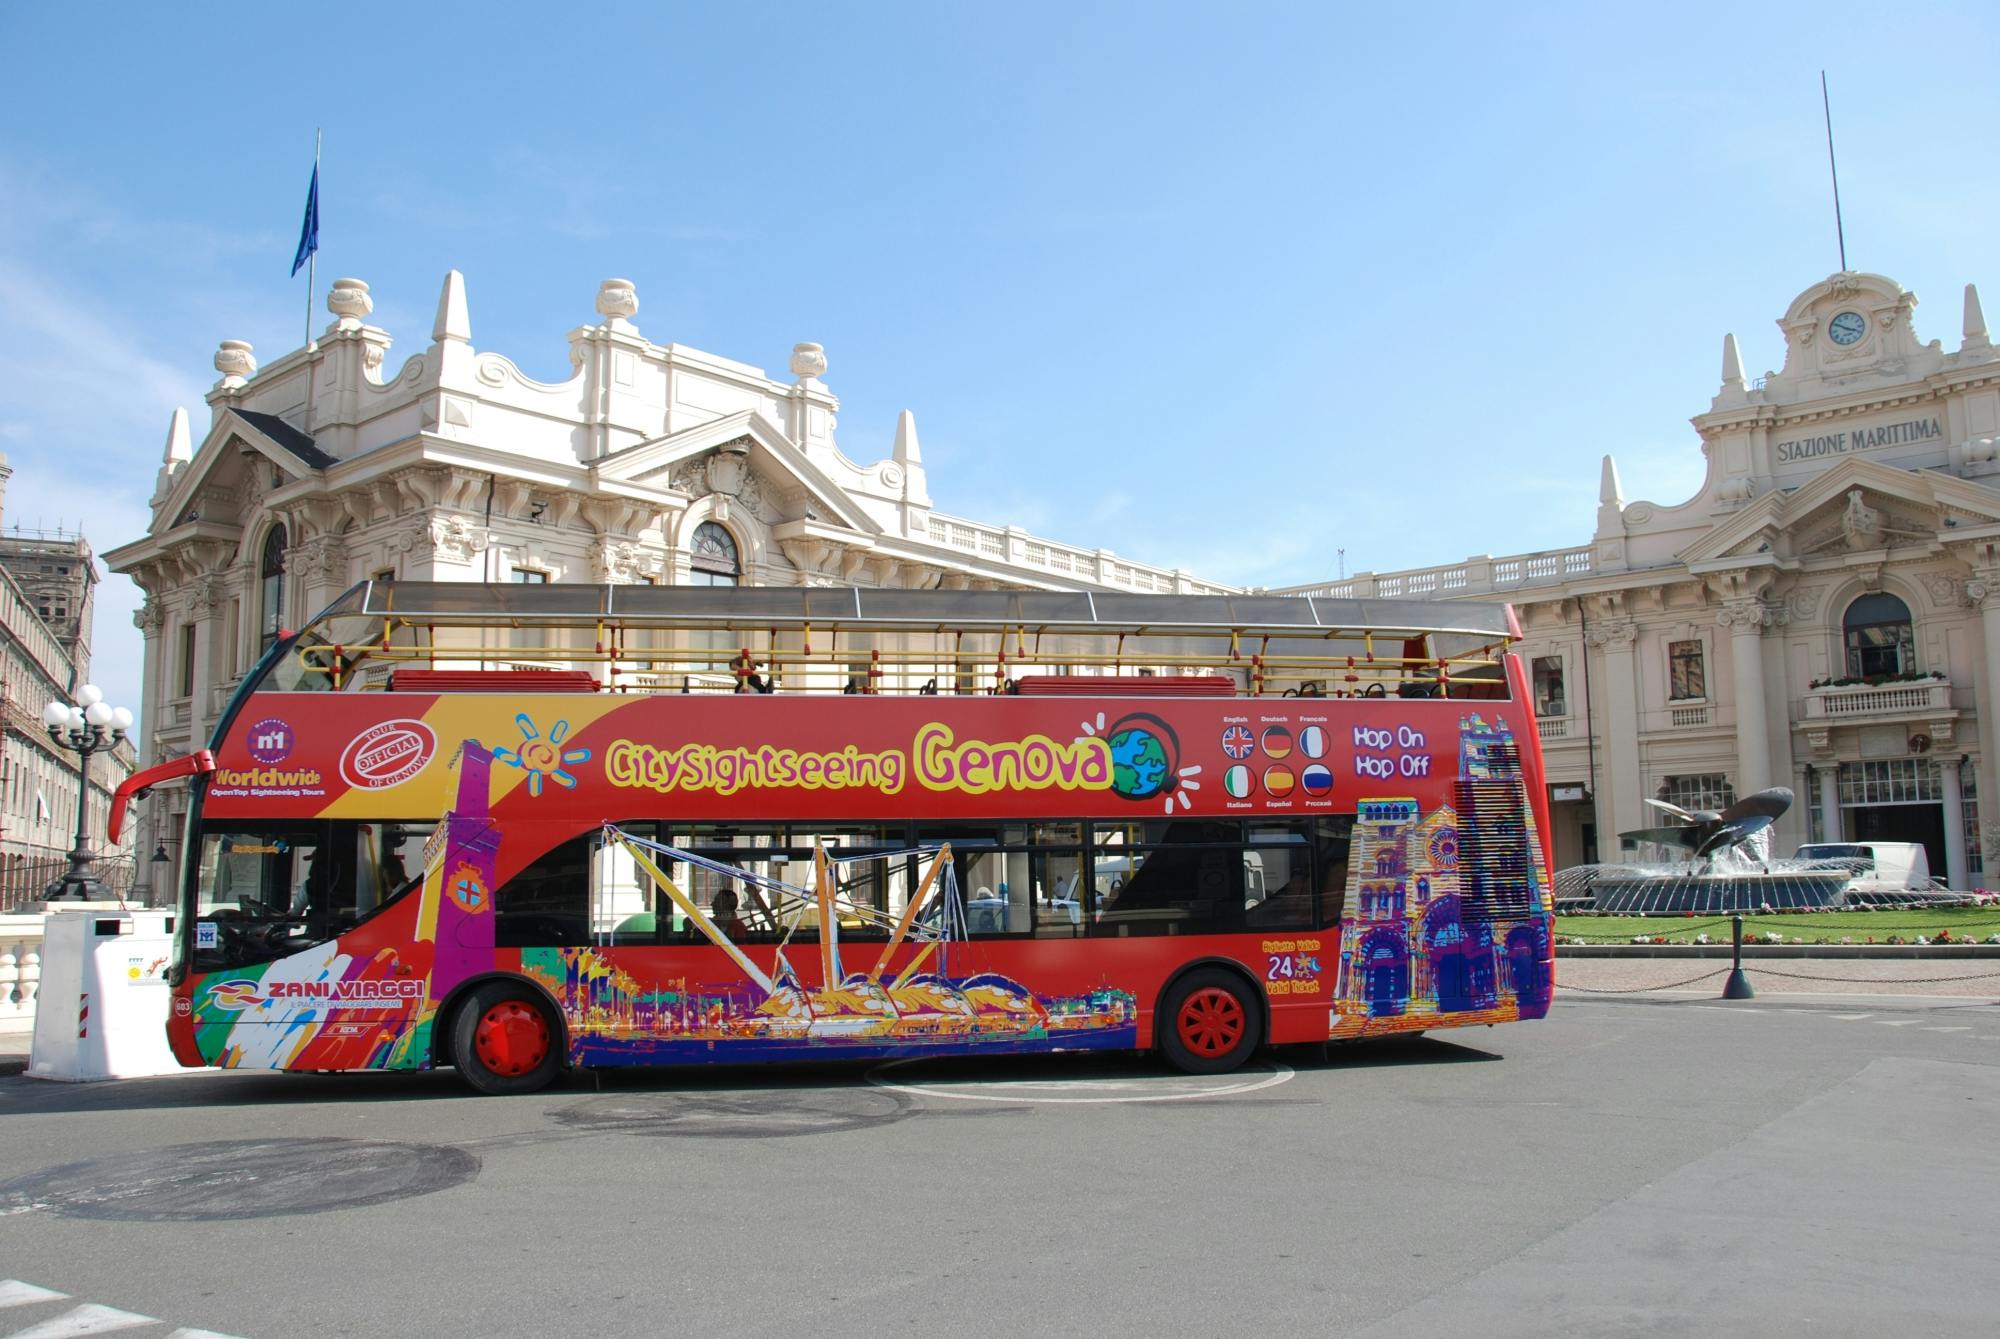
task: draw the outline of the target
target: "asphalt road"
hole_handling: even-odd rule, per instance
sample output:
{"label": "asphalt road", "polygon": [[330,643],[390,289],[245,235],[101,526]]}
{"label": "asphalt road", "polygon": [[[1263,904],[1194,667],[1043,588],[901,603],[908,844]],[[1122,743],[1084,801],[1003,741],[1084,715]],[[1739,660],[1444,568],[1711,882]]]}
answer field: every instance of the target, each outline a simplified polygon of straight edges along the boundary
{"label": "asphalt road", "polygon": [[1784,999],[1725,1006],[1708,999],[1564,1000],[1549,1021],[1315,1054],[1277,1053],[1229,1079],[1190,1081],[1139,1059],[607,1076],[522,1099],[471,1098],[451,1075],[332,1077],[207,1073],[79,1088],[0,1078],[0,1329],[0,1336],[523,1336],[1167,1335],[1236,1333],[1562,1335],[1990,1335],[2000,1328],[2000,1282],[1987,1262],[2000,1227],[2000,1005],[1973,999]]}

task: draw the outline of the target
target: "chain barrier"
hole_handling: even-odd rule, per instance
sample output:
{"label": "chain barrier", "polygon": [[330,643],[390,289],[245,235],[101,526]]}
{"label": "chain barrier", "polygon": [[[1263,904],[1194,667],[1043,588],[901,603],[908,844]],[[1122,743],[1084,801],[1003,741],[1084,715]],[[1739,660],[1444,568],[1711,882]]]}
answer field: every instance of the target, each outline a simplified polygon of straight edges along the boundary
{"label": "chain barrier", "polygon": [[1966,975],[1927,977],[1889,977],[1883,978],[1844,976],[1832,976],[1787,972],[1745,964],[1745,972],[1802,980],[1849,983],[1864,982],[1870,984],[1918,984],[1951,983],[2000,978],[2000,971]]}
{"label": "chain barrier", "polygon": [[[1747,973],[1799,980],[1848,984],[1862,983],[1876,985],[1961,983],[1970,981],[2000,979],[2000,971],[1966,975],[1923,977],[1894,977],[1886,978],[1824,975],[1787,972],[1746,964],[1743,969]],[[1595,994],[1634,994],[1673,990],[1726,974],[1733,969],[1724,967],[1681,981],[1622,988],[1603,988],[1582,986],[1566,981],[1558,981],[1559,989]]]}
{"label": "chain barrier", "polygon": [[1675,989],[1726,974],[1731,970],[1726,966],[1683,981],[1626,988],[1594,988],[1558,981],[1559,989],[1585,993],[1615,995],[1620,994],[1634,994]]}

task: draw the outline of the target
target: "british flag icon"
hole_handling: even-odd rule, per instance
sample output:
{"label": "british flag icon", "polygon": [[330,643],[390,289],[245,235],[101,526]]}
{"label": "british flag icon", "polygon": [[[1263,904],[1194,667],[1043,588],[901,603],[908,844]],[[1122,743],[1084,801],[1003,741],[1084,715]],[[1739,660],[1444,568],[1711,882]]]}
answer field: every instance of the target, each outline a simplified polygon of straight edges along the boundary
{"label": "british flag icon", "polygon": [[1254,749],[1255,737],[1249,728],[1239,725],[1233,725],[1225,729],[1222,736],[1222,746],[1225,753],[1231,759],[1240,760],[1248,757]]}

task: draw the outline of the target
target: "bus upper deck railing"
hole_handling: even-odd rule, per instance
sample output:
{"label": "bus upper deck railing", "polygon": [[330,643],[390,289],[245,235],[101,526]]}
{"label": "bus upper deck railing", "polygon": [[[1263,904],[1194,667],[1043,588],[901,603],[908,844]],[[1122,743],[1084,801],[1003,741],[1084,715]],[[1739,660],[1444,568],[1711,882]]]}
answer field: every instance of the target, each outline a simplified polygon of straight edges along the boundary
{"label": "bus upper deck railing", "polygon": [[[393,689],[395,669],[512,671],[510,688],[530,687],[537,672],[594,667],[591,687],[620,692],[1008,693],[1022,691],[1022,680],[1069,676],[1146,679],[1202,676],[1245,696],[1499,696],[1505,691],[1501,655],[1519,633],[1506,605],[1230,596],[1149,596],[1087,592],[866,590],[858,588],[748,588],[368,582],[352,589],[311,623],[295,647],[289,681],[264,686],[352,690]],[[1127,691],[1174,691],[1161,682]]]}

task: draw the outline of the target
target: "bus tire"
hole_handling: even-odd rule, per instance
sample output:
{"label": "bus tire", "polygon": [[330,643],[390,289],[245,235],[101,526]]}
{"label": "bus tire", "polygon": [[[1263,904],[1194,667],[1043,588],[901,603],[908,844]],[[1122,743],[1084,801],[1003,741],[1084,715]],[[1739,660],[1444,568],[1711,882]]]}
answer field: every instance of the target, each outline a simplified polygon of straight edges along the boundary
{"label": "bus tire", "polygon": [[1246,1061],[1261,1039],[1261,1011],[1250,986],[1237,974],[1217,968],[1202,968],[1188,973],[1175,982],[1164,997],[1157,1023],[1159,1049],[1174,1066],[1187,1073],[1212,1074],[1232,1071]]}
{"label": "bus tire", "polygon": [[545,1004],[530,987],[504,982],[491,982],[475,989],[460,1005],[453,1016],[452,1062],[469,1085],[485,1095],[510,1095],[534,1092],[547,1085],[561,1065],[561,1029]]}

